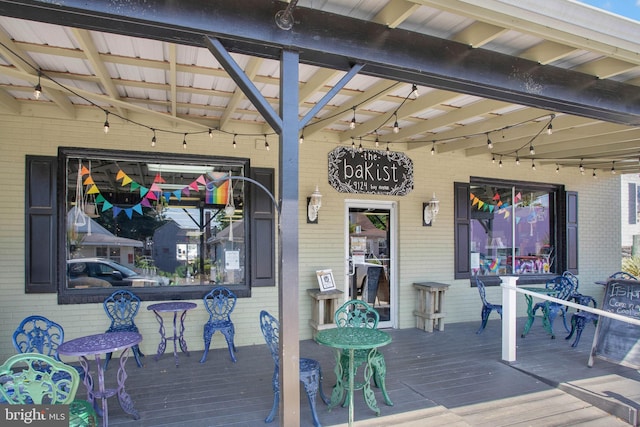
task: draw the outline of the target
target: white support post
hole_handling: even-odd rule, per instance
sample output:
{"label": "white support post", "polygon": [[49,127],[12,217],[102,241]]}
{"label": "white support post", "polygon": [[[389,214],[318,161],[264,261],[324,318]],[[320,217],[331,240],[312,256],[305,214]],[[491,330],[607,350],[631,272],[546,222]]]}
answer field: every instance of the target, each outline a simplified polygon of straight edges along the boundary
{"label": "white support post", "polygon": [[[502,361],[512,362],[516,360],[516,291],[503,286],[502,295]],[[515,288],[518,277],[512,276],[501,276],[500,279],[504,285]]]}

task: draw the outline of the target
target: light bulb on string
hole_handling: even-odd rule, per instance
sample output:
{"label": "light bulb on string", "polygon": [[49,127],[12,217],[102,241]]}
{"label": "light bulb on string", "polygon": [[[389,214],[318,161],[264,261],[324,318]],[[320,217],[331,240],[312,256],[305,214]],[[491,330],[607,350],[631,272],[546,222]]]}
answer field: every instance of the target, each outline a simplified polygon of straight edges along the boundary
{"label": "light bulb on string", "polygon": [[489,150],[493,149],[493,144],[490,138],[489,139],[489,135],[487,132],[487,147]]}
{"label": "light bulb on string", "polygon": [[616,173],[615,166],[615,162],[612,162],[611,173],[611,174],[615,175]]}
{"label": "light bulb on string", "polygon": [[536,166],[533,158],[532,160],[532,166],[531,166],[534,171],[536,170]]}
{"label": "light bulb on string", "polygon": [[354,105],[353,110],[353,117],[351,121],[349,126],[351,130],[355,129],[356,125],[356,108]]}
{"label": "light bulb on string", "polygon": [[151,141],[151,146],[154,147],[155,147],[157,141],[156,134],[156,130],[152,128],[153,134]]}
{"label": "light bulb on string", "polygon": [[183,139],[183,149],[186,150],[187,148],[187,144],[186,139],[187,133],[185,133]]}
{"label": "light bulb on string", "polygon": [[503,167],[502,156],[500,156],[499,165],[500,169],[501,168]]}
{"label": "light bulb on string", "polygon": [[559,164],[556,164],[556,171],[555,169],[556,174],[559,174],[560,172],[560,168]]}
{"label": "light bulb on string", "polygon": [[353,137],[351,137],[352,144],[351,145],[352,152],[355,152],[356,148],[355,143],[355,141]]}
{"label": "light bulb on string", "polygon": [[358,152],[361,153],[363,152],[362,140],[361,137],[359,141]]}
{"label": "light bulb on string", "polygon": [[303,144],[304,142],[304,133],[302,132],[299,138],[299,144]]}
{"label": "light bulb on string", "polygon": [[109,123],[108,119],[109,113],[108,111],[105,111],[106,117],[104,124],[104,132],[106,135],[109,131],[110,126]]}
{"label": "light bulb on string", "polygon": [[377,134],[376,133],[375,143],[375,147],[378,148],[379,146],[379,138]]}
{"label": "light bulb on string", "polygon": [[547,135],[552,135],[553,131],[553,127],[551,122],[550,122],[547,128]]}
{"label": "light bulb on string", "polygon": [[268,142],[267,140],[267,136],[268,135],[264,134],[265,147],[267,151],[270,151],[270,147]]}
{"label": "light bulb on string", "polygon": [[393,127],[393,133],[399,133],[399,126],[397,118],[397,113],[394,113],[395,119],[395,121]]}
{"label": "light bulb on string", "polygon": [[535,150],[532,144],[530,144],[529,151],[530,155],[535,155]]}
{"label": "light bulb on string", "polygon": [[496,160],[495,155],[492,155],[492,163],[495,164],[496,162]]}
{"label": "light bulb on string", "polygon": [[232,144],[234,150],[235,149],[237,148],[236,138],[237,134],[234,134],[233,136],[233,140]]}
{"label": "light bulb on string", "polygon": [[35,96],[36,100],[39,100],[40,97],[42,92],[41,79],[41,73],[42,72],[38,71],[38,82],[34,89],[34,98]]}
{"label": "light bulb on string", "polygon": [[213,140],[213,134],[212,129],[210,129],[208,130],[208,134],[211,140],[212,138]]}
{"label": "light bulb on string", "polygon": [[412,95],[414,99],[416,99],[420,96],[419,95],[418,89],[416,84],[413,84],[412,87],[411,97]]}
{"label": "light bulb on string", "polygon": [[597,170],[593,169],[592,177],[595,179],[597,179],[596,171]]}
{"label": "light bulb on string", "polygon": [[435,142],[432,142],[431,153],[432,156],[435,155]]}
{"label": "light bulb on string", "polygon": [[583,163],[583,159],[581,159],[579,166],[579,170],[582,175],[584,175],[585,170],[584,167]]}
{"label": "light bulb on string", "polygon": [[516,165],[520,165],[520,159],[518,154],[516,151]]}

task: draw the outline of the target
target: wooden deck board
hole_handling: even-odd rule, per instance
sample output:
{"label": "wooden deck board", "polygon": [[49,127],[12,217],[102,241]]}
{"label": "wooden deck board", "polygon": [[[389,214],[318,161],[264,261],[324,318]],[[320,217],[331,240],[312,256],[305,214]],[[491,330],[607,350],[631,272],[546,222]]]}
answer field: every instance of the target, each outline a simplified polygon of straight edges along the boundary
{"label": "wooden deck board", "polygon": [[[394,342],[382,349],[387,365],[387,388],[395,406],[385,405],[379,391],[375,389],[382,415],[378,417],[365,405],[360,391],[355,394],[355,417],[359,426],[424,426],[427,418],[429,426],[565,426],[569,425],[612,426],[629,424],[562,390],[556,386],[571,382],[597,388],[597,384],[606,384],[612,391],[617,378],[637,385],[640,376],[637,371],[599,360],[590,369],[586,366],[594,328],[586,329],[579,346],[574,349],[558,333],[558,339],[553,340],[536,324],[525,339],[518,338],[517,362],[510,364],[501,362],[500,321],[490,321],[484,333],[476,336],[477,323],[448,324],[445,331],[429,333],[416,329],[390,330]],[[116,398],[109,399],[110,427],[159,426],[170,427],[185,426],[262,426],[273,402],[271,383],[273,362],[265,344],[238,348],[238,363],[231,363],[226,347],[211,349],[206,364],[198,363],[203,352],[192,352],[190,357],[179,354],[180,367],[176,367],[171,353],[165,354],[157,363],[150,354],[143,359],[144,367],[139,368],[129,361],[127,389],[141,415],[140,420],[134,420],[120,408]],[[323,389],[328,397],[335,380],[333,351],[310,340],[300,342],[301,356],[319,359],[324,373]],[[343,426],[347,420],[347,408],[337,407],[330,411],[318,398],[318,415],[324,426]],[[311,425],[310,412],[305,393],[301,390],[300,417],[302,427]],[[116,363],[107,371],[107,381],[114,381]],[[637,399],[635,389],[625,398]]]}

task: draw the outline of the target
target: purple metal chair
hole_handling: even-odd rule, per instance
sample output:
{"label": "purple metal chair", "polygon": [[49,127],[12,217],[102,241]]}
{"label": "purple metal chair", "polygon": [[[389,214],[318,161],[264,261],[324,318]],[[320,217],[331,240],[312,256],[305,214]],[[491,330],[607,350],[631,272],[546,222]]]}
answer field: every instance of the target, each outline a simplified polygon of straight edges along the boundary
{"label": "purple metal chair", "polygon": [[203,297],[204,306],[209,313],[209,319],[204,326],[203,338],[204,340],[204,353],[199,363],[204,363],[207,357],[212,337],[216,331],[220,331],[224,336],[226,340],[232,362],[236,362],[236,358],[235,353],[237,350],[234,343],[235,328],[230,316],[234,309],[236,304],[237,297],[232,291],[225,287],[216,287]]}
{"label": "purple metal chair", "polygon": [[[269,414],[265,420],[265,424],[272,422],[278,409],[280,393],[279,374],[279,324],[278,320],[263,309],[260,313],[260,324],[261,330],[275,363],[272,384],[274,392],[274,399],[272,408]],[[314,427],[320,427],[321,425],[316,414],[316,396],[318,391],[325,404],[330,404],[322,389],[322,374],[320,365],[317,360],[305,358],[299,358],[299,372],[300,382],[302,382],[310,404]]]}
{"label": "purple metal chair", "polygon": [[[118,290],[109,296],[103,303],[103,307],[107,315],[111,321],[111,325],[106,332],[139,332],[138,328],[135,323],[134,319],[139,309],[140,304],[140,300],[136,295],[129,291],[125,290]],[[132,348],[136,362],[139,367],[143,366],[140,358],[145,356],[140,350],[136,343]],[[106,370],[109,362],[112,357],[112,353],[107,353],[105,360],[104,370]]]}

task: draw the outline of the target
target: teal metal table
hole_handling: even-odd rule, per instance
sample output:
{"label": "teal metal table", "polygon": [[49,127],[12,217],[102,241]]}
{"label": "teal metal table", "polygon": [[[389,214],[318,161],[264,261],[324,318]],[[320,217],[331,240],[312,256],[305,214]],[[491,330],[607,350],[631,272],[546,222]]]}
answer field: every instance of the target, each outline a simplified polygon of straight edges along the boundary
{"label": "teal metal table", "polygon": [[[343,401],[345,390],[348,394],[349,418],[349,426],[353,425],[354,418],[353,401],[354,390],[363,390],[365,402],[379,416],[380,410],[377,405],[374,393],[371,387],[370,382],[373,372],[370,362],[377,352],[377,348],[391,343],[391,336],[382,330],[366,328],[343,327],[318,331],[315,340],[320,344],[336,349],[336,365],[334,371],[336,375],[336,384],[332,392],[329,408],[333,408]],[[355,379],[354,354],[356,350],[370,350],[364,372],[364,378],[362,383],[356,383]],[[344,377],[340,359],[343,350],[347,350],[349,354],[349,361],[348,384],[344,385]]]}
{"label": "teal metal table", "polygon": [[[521,336],[523,339],[529,331],[535,319],[535,314],[533,308],[533,296],[528,294],[523,294],[527,302],[527,311],[528,319]],[[545,301],[543,308],[543,318],[542,320],[544,329],[553,337],[554,336],[548,314],[548,301]],[[550,296],[557,295],[558,291],[544,287],[518,287],[518,288]]]}

